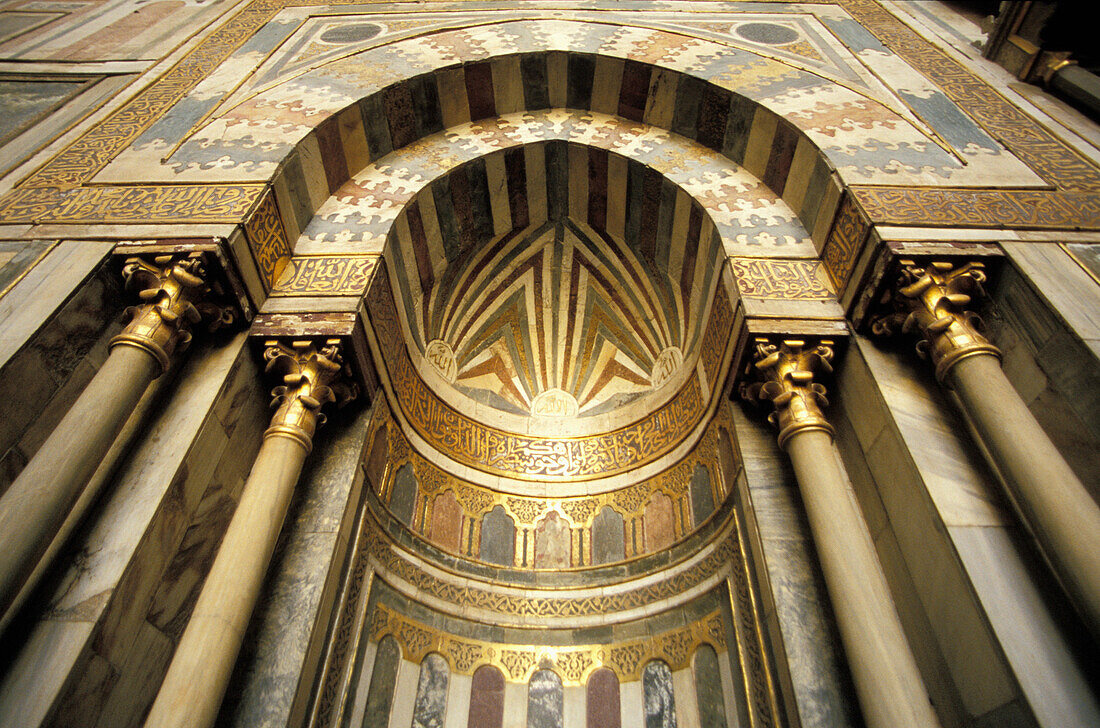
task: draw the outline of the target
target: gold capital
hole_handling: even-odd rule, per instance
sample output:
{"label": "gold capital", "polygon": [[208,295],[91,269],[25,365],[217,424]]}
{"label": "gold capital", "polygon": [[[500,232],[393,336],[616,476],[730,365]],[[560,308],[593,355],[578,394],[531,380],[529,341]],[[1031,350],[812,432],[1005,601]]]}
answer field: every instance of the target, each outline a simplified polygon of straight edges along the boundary
{"label": "gold capital", "polygon": [[963,359],[977,355],[992,355],[1000,358],[1000,351],[979,332],[980,318],[966,307],[974,298],[983,295],[981,284],[987,279],[981,262],[969,261],[961,265],[946,261],[933,262],[923,267],[911,260],[900,260],[901,269],[896,288],[886,294],[883,302],[894,309],[878,316],[871,322],[872,331],[879,335],[894,335],[899,329],[903,333],[919,332],[922,337],[916,347],[920,356],[932,358],[937,379],[942,382],[951,367]]}
{"label": "gold capital", "polygon": [[209,283],[202,252],[189,254],[156,256],[151,263],[140,257],[130,257],[125,262],[121,273],[128,289],[137,291],[142,304],[127,308],[128,323],[120,334],[112,338],[109,346],[133,346],[147,351],[160,363],[162,373],[168,368],[172,354],[177,350],[183,350],[190,343],[192,326],[204,320],[211,329],[233,322],[234,316],[232,308],[215,304],[209,300],[214,291]]}
{"label": "gold capital", "polygon": [[834,431],[821,410],[828,405],[825,386],[813,381],[816,373],[831,374],[833,353],[832,342],[824,340],[807,346],[807,342],[800,340],[782,340],[778,344],[764,337],[755,340],[754,368],[758,380],[741,384],[742,398],[758,402],[768,399],[774,407],[774,412],[769,415],[769,420],[779,428],[778,441],[781,448],[795,434],[808,430],[818,430],[833,435]]}
{"label": "gold capital", "polygon": [[311,449],[313,436],[318,426],[324,423],[325,415],[320,411],[324,404],[334,402],[341,406],[357,396],[358,390],[352,379],[350,369],[342,360],[340,339],[327,339],[320,343],[307,340],[297,340],[286,343],[275,340],[265,342],[264,358],[266,362],[265,372],[276,374],[282,383],[272,390],[272,407],[277,408],[264,437],[288,437],[302,444],[308,453]]}

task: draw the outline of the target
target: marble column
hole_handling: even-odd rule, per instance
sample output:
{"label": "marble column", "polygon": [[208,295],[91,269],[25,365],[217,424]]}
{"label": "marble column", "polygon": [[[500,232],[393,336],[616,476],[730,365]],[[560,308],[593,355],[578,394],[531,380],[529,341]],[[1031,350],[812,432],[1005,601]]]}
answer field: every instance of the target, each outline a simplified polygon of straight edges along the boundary
{"label": "marble column", "polygon": [[341,357],[339,340],[332,339],[318,345],[309,341],[269,342],[264,353],[267,371],[276,374],[282,383],[273,390],[275,411],[230,523],[145,725],[149,728],[204,728],[213,725],[215,720],[306,456],[310,451],[315,430],[325,420],[320,408],[328,402],[344,403],[357,394]]}
{"label": "marble column", "polygon": [[202,321],[215,326],[232,321],[233,311],[210,302],[212,292],[202,253],[155,257],[151,263],[137,257],[126,260],[122,272],[128,288],[136,289],[142,304],[126,310],[130,320],[122,332],[111,340],[109,357],[83,392],[0,500],[0,530],[5,542],[0,554],[0,631],[4,630],[45,570],[44,557],[69,516],[80,517],[73,509],[86,506],[95,500],[81,495],[150,383],[168,368],[175,354],[184,349],[191,339],[191,327]]}
{"label": "marble column", "polygon": [[1000,368],[1000,351],[977,331],[977,316],[966,308],[980,294],[986,275],[980,262],[933,262],[923,266],[911,260],[901,260],[898,284],[888,300],[892,310],[873,319],[872,328],[876,334],[913,333],[921,335],[916,350],[933,362],[937,380],[954,391],[956,398],[979,438],[988,460],[1008,491],[1009,498],[1036,539],[1062,585],[1096,639],[1100,638],[1100,509],[1028,409]]}
{"label": "marble column", "polygon": [[802,341],[757,339],[754,365],[759,381],[742,385],[742,395],[749,399],[772,403],[774,410],[769,419],[779,428],[778,441],[791,458],[863,714],[869,728],[937,728],[940,724],[931,704],[893,603],[875,548],[833,441],[833,429],[821,412],[826,403],[824,385],[814,381],[815,375],[831,371],[831,341],[809,346]]}

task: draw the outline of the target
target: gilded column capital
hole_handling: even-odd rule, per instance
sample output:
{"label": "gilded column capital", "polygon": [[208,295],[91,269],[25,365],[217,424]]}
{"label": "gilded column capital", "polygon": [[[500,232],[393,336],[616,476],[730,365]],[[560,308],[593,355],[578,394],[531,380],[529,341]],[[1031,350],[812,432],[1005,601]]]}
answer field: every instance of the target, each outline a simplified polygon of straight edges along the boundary
{"label": "gilded column capital", "polygon": [[277,409],[263,437],[289,437],[303,445],[307,453],[311,450],[313,436],[318,426],[324,423],[325,415],[320,411],[324,404],[334,402],[341,406],[357,396],[358,388],[352,379],[350,367],[343,361],[341,339],[327,339],[322,341],[298,340],[287,342],[272,340],[266,341],[264,351],[265,371],[278,377],[281,383],[272,390],[272,407]]}
{"label": "gilded column capital", "polygon": [[754,362],[750,370],[755,370],[756,380],[741,384],[741,397],[755,402],[770,401],[774,408],[768,420],[779,428],[778,441],[781,448],[794,435],[807,430],[823,431],[832,436],[834,431],[821,410],[828,405],[825,386],[813,380],[817,374],[828,374],[832,372],[831,361],[834,355],[832,341],[824,340],[809,344],[802,340],[787,339],[776,342],[766,338],[756,338],[755,343]]}
{"label": "gilded column capital", "polygon": [[124,262],[122,273],[127,289],[136,290],[142,304],[126,309],[128,323],[120,334],[112,338],[109,346],[131,346],[145,350],[159,362],[162,373],[167,369],[174,351],[185,349],[191,339],[191,327],[204,321],[211,330],[232,323],[235,316],[232,307],[220,305],[211,300],[218,293],[209,282],[204,256],[201,252],[188,254],[155,256],[151,262],[141,257],[130,257]]}
{"label": "gilded column capital", "polygon": [[976,355],[990,355],[1000,358],[1000,351],[979,332],[980,318],[966,307],[974,298],[984,295],[981,284],[987,279],[982,262],[968,261],[960,265],[954,262],[936,261],[923,266],[910,259],[900,260],[900,273],[894,289],[887,292],[882,302],[893,309],[889,312],[877,315],[871,321],[872,332],[878,335],[919,332],[922,337],[916,348],[919,354],[933,362],[937,379],[942,382],[950,369],[961,360]]}

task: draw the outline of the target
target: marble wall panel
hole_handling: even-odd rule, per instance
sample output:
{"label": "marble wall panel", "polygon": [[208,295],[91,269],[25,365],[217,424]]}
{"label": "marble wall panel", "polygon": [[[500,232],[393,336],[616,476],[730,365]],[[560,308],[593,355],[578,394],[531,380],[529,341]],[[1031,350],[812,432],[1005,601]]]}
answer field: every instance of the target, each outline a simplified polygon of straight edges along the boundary
{"label": "marble wall panel", "polygon": [[676,533],[672,501],[668,496],[662,493],[655,493],[645,508],[645,542],[647,551],[657,551],[675,541]]}
{"label": "marble wall panel", "polygon": [[625,559],[624,521],[623,516],[616,511],[610,506],[604,506],[596,516],[593,522],[592,533],[592,563],[597,564],[611,563]]}
{"label": "marble wall panel", "polygon": [[690,484],[693,525],[698,526],[715,510],[715,500],[712,488],[710,471],[702,464],[696,466],[692,473],[691,486]]}
{"label": "marble wall panel", "polygon": [[586,714],[585,728],[621,728],[622,723],[621,712],[620,683],[613,671],[607,668],[600,668],[592,673],[588,680],[586,692]]}
{"label": "marble wall panel", "polygon": [[448,686],[449,670],[445,660],[437,654],[430,654],[422,661],[414,706],[412,728],[443,728],[447,710]]}
{"label": "marble wall panel", "polygon": [[362,726],[388,726],[393,705],[394,692],[401,661],[401,651],[396,641],[391,635],[382,639],[378,645],[366,698],[366,706]]}
{"label": "marble wall panel", "polygon": [[566,568],[570,566],[571,558],[571,531],[564,519],[555,511],[551,512],[537,523],[535,529],[535,549],[534,564],[535,568]]}
{"label": "marble wall panel", "polygon": [[676,728],[677,721],[672,673],[664,662],[654,661],[646,665],[642,677],[645,723],[646,728]]}
{"label": "marble wall panel", "polygon": [[696,698],[701,726],[708,728],[726,728],[728,724],[726,718],[726,705],[717,655],[711,645],[704,645],[697,650],[693,663]]}
{"label": "marble wall panel", "polygon": [[505,511],[504,507],[497,505],[483,517],[481,529],[480,558],[484,561],[509,566],[513,564],[515,547],[515,526],[513,520]]}
{"label": "marble wall panel", "polygon": [[[50,601],[47,615],[31,625],[29,639],[9,648],[15,657],[0,686],[0,695],[20,694],[19,681],[33,680],[35,697],[1,698],[2,722],[29,725],[95,725],[108,704],[122,716],[140,715],[154,697],[165,662],[149,651],[159,639],[148,631],[155,628],[169,642],[171,626],[185,620],[191,603],[187,593],[197,589],[203,575],[181,580],[175,576],[189,571],[178,566],[196,542],[186,534],[205,528],[203,540],[217,542],[221,520],[211,516],[211,505],[224,494],[234,498],[258,448],[262,425],[249,426],[253,415],[264,411],[256,370],[245,349],[243,333],[218,346],[198,345],[180,372],[171,395],[162,399],[157,414],[146,423],[144,441],[137,442],[116,473],[87,530],[80,533],[60,563],[68,565]],[[69,653],[33,635],[55,635],[57,622],[82,625],[84,639],[69,644],[77,649]],[[38,668],[43,646],[57,653],[53,659],[74,661],[47,673]],[[245,393],[244,404],[231,413],[225,405]],[[139,680],[133,673],[140,662],[146,672]]]}
{"label": "marble wall panel", "polygon": [[732,412],[737,437],[736,442],[744,472],[737,485],[738,498],[744,509],[749,548],[765,616],[765,627],[777,652],[780,648],[785,658],[777,678],[789,710],[796,711],[803,726],[858,726],[862,722],[823,580],[817,562],[793,472],[787,459],[775,442],[775,432],[763,420],[748,416],[742,409],[734,408]]}
{"label": "marble wall panel", "polygon": [[505,683],[504,678],[499,670],[491,666],[481,666],[473,675],[471,686],[471,693],[467,725],[471,728],[502,728]]}
{"label": "marble wall panel", "polygon": [[[121,327],[117,319],[122,307],[120,284],[104,264],[111,243],[65,241],[59,244],[39,243],[23,250],[36,251],[44,245],[50,251],[35,264],[9,281],[10,291],[0,299],[0,395],[13,406],[0,427],[0,490],[5,489],[67,410],[107,355],[107,340]],[[16,265],[15,253],[7,265]]]}
{"label": "marble wall panel", "polygon": [[408,526],[412,526],[418,491],[418,483],[412,466],[408,464],[397,470],[394,479],[389,501],[389,507],[396,517]]}
{"label": "marble wall panel", "polygon": [[564,697],[561,679],[551,670],[538,670],[531,678],[528,684],[527,695],[527,719],[526,724],[528,728],[555,728],[561,726],[563,721]]}
{"label": "marble wall panel", "polygon": [[334,412],[315,439],[315,447],[299,479],[296,495],[279,543],[273,556],[263,595],[251,621],[219,719],[222,725],[243,728],[268,724],[290,724],[300,719],[310,699],[312,677],[320,662],[324,637],[329,625],[345,562],[355,514],[361,509],[363,478],[357,467],[365,447],[370,414],[353,405]]}
{"label": "marble wall panel", "polygon": [[1004,372],[1063,455],[1100,502],[1100,466],[1093,454],[1100,445],[1100,380],[1097,363],[1100,352],[1100,323],[1093,311],[1100,303],[1100,289],[1084,264],[1057,245],[1047,243],[1007,244],[1012,261],[993,277],[991,310],[986,317],[990,339],[1002,350]]}
{"label": "marble wall panel", "polygon": [[460,552],[463,529],[463,511],[455,496],[453,491],[447,491],[435,498],[432,504],[430,534],[431,539],[445,549],[455,553]]}

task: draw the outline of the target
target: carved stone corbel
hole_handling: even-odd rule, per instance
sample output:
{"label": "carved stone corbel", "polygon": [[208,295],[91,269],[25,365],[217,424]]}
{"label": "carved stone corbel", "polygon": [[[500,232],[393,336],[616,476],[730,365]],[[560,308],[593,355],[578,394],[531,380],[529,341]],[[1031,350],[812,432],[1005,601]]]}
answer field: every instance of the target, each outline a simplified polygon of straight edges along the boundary
{"label": "carved stone corbel", "polygon": [[871,327],[873,334],[887,336],[916,333],[922,337],[917,346],[917,353],[933,362],[937,380],[943,382],[951,368],[964,359],[978,355],[989,355],[1000,358],[1000,351],[979,332],[981,322],[977,314],[967,308],[972,301],[984,295],[982,284],[987,280],[982,262],[968,261],[963,263],[935,261],[923,266],[910,259],[904,259],[899,262],[900,269],[896,287],[886,292],[881,302],[885,311],[871,317]]}

